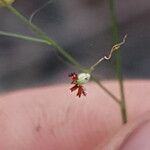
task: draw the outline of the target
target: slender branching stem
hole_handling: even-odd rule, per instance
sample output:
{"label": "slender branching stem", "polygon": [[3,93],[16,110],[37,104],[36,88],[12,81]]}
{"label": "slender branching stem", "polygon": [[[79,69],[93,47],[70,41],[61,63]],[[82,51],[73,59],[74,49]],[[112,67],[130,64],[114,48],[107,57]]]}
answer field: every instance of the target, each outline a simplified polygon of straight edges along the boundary
{"label": "slender branching stem", "polygon": [[112,53],[120,48],[120,46],[124,44],[126,39],[127,35],[125,35],[122,42],[119,43],[114,45],[111,49],[109,55],[107,56],[105,56],[99,59],[95,64],[90,67],[90,70],[93,71],[97,65],[99,65],[103,60],[107,60],[111,59],[112,55]]}
{"label": "slender branching stem", "polygon": [[0,35],[11,37],[12,37],[25,40],[35,42],[41,43],[48,44],[47,41],[33,37],[20,34],[13,33],[2,31],[0,31]]}
{"label": "slender branching stem", "polygon": [[[127,112],[126,107],[125,96],[124,91],[123,78],[122,71],[121,56],[119,50],[116,54],[116,75],[118,79],[119,83],[120,90],[121,102],[120,106],[122,117],[122,121],[124,124],[127,123]],[[116,0],[108,0],[109,4],[110,15],[111,19],[112,27],[112,32],[113,42],[116,43],[119,41],[119,35],[118,24],[116,10],[116,3],[115,5]]]}
{"label": "slender branching stem", "polygon": [[[82,70],[87,70],[81,65],[79,65],[81,64],[77,62],[79,61],[77,61],[68,53],[62,48],[52,39],[47,36],[47,34],[40,30],[42,29],[39,28],[31,22],[25,17],[17,10],[12,6],[11,5],[7,5],[8,10],[14,14],[24,22],[38,37],[39,38],[46,41],[47,43],[48,44],[55,48],[61,55],[63,55],[64,58],[68,60],[68,61],[79,69]],[[5,0],[1,0],[3,1]]]}
{"label": "slender branching stem", "polygon": [[97,82],[98,86],[102,88],[112,99],[120,105],[121,105],[120,100],[106,88],[100,81],[93,76],[92,75],[92,79],[96,84]]}
{"label": "slender branching stem", "polygon": [[[62,56],[66,58],[67,62],[68,61],[74,66],[83,72],[91,72],[91,68],[94,68],[102,61],[100,60],[94,65],[89,69],[88,69],[84,67],[75,59],[69,54],[61,47],[52,39],[48,37],[46,33],[45,33],[28,19],[24,16],[17,10],[12,6],[7,4],[5,1],[6,0],[1,0],[6,6],[10,12],[11,12],[17,16],[23,22],[35,33],[38,38],[21,35],[16,34],[12,33],[8,33],[1,31],[0,32],[1,36],[2,35],[19,38],[22,39],[29,40],[31,41],[44,43],[50,45],[56,49]],[[101,84],[101,82],[94,77],[92,75],[92,80],[100,86],[115,102],[121,106],[122,106],[122,115],[125,111],[126,112],[125,107],[126,109],[125,104],[123,100],[121,101],[109,91],[106,87]],[[116,45],[115,44],[111,51],[108,57],[107,56],[103,56],[105,57],[103,58],[107,60],[110,59],[112,54],[114,50],[119,48],[125,41],[125,37],[123,41],[123,42],[120,43]],[[126,113],[123,116],[124,117]],[[122,119],[125,120],[127,119]]]}
{"label": "slender branching stem", "polygon": [[34,11],[31,15],[29,19],[30,23],[31,23],[36,14],[38,14],[38,12],[39,12],[51,3],[54,1],[52,0],[48,0],[50,1],[47,1],[40,7]]}

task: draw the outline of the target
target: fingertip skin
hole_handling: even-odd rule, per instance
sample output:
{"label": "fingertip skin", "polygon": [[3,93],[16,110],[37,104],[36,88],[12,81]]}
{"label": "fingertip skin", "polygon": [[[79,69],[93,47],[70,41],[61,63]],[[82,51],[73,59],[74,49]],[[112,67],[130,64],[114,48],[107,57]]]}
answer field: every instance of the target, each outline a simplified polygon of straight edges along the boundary
{"label": "fingertip skin", "polygon": [[[86,97],[78,98],[74,93],[70,93],[70,83],[66,84],[38,88],[16,91],[6,94],[0,96],[0,134],[1,132],[0,141],[0,149],[5,150],[42,150],[40,149],[49,150],[84,150],[82,149],[93,150],[98,147],[102,150],[103,146],[110,145],[110,140],[114,141],[116,134],[128,125],[122,126],[119,106],[101,89],[96,84],[90,83],[86,84],[86,89],[88,93]],[[144,114],[150,110],[150,103],[149,99],[150,95],[149,89],[150,81],[125,81],[128,116],[129,124],[143,117]],[[119,95],[118,85],[116,81],[103,82],[103,84],[117,96]]]}
{"label": "fingertip skin", "polygon": [[[148,147],[150,147],[149,142],[149,140],[146,140],[150,138],[150,111],[149,111],[144,114],[140,116],[139,117],[139,118],[133,121],[131,121],[125,125],[121,127],[118,131],[111,139],[103,148],[98,146],[95,150],[135,150],[133,149],[140,150],[148,150]],[[143,131],[145,132],[142,132]]]}

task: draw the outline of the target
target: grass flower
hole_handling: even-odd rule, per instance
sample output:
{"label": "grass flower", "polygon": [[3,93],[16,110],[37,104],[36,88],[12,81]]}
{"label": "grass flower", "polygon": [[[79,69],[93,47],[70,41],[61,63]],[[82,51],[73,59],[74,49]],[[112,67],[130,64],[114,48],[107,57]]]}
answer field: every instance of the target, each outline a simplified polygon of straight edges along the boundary
{"label": "grass flower", "polygon": [[81,95],[87,96],[86,95],[86,94],[85,90],[83,86],[83,84],[87,83],[90,79],[91,75],[88,73],[81,73],[77,75],[76,73],[72,73],[68,76],[70,77],[72,81],[71,80],[71,84],[75,84],[74,85],[71,89],[70,87],[71,92],[76,91],[77,89],[77,94],[76,94],[80,99]]}

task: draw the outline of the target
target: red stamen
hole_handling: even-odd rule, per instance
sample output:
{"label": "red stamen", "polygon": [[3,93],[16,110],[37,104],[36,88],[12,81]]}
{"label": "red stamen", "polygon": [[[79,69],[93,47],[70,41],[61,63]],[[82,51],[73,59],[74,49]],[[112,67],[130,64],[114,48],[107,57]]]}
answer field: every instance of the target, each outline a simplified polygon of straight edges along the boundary
{"label": "red stamen", "polygon": [[80,99],[81,96],[82,95],[86,96],[86,92],[84,90],[83,86],[78,86],[78,88],[77,97],[78,95]]}
{"label": "red stamen", "polygon": [[72,81],[71,84],[75,84],[74,85],[71,89],[70,87],[71,92],[76,91],[74,90],[79,90],[77,91],[77,95],[80,99],[81,95],[87,96],[86,95],[86,93],[83,87],[83,86],[77,84],[78,76],[76,73],[73,73],[69,74],[69,76],[70,77]]}
{"label": "red stamen", "polygon": [[71,89],[70,87],[71,92],[72,92],[79,88],[79,87],[76,83],[75,86],[74,85]]}
{"label": "red stamen", "polygon": [[78,77],[76,73],[72,73],[68,75],[70,76],[68,77],[70,77],[72,81],[71,84],[76,84],[76,82],[78,79]]}

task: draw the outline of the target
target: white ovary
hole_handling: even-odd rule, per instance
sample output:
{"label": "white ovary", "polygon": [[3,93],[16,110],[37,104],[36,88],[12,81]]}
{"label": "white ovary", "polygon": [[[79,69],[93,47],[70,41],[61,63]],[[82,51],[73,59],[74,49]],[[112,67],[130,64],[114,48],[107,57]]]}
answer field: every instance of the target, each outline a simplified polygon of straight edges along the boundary
{"label": "white ovary", "polygon": [[77,84],[83,84],[87,83],[90,79],[91,75],[88,73],[81,73],[77,75],[79,76],[78,77]]}

